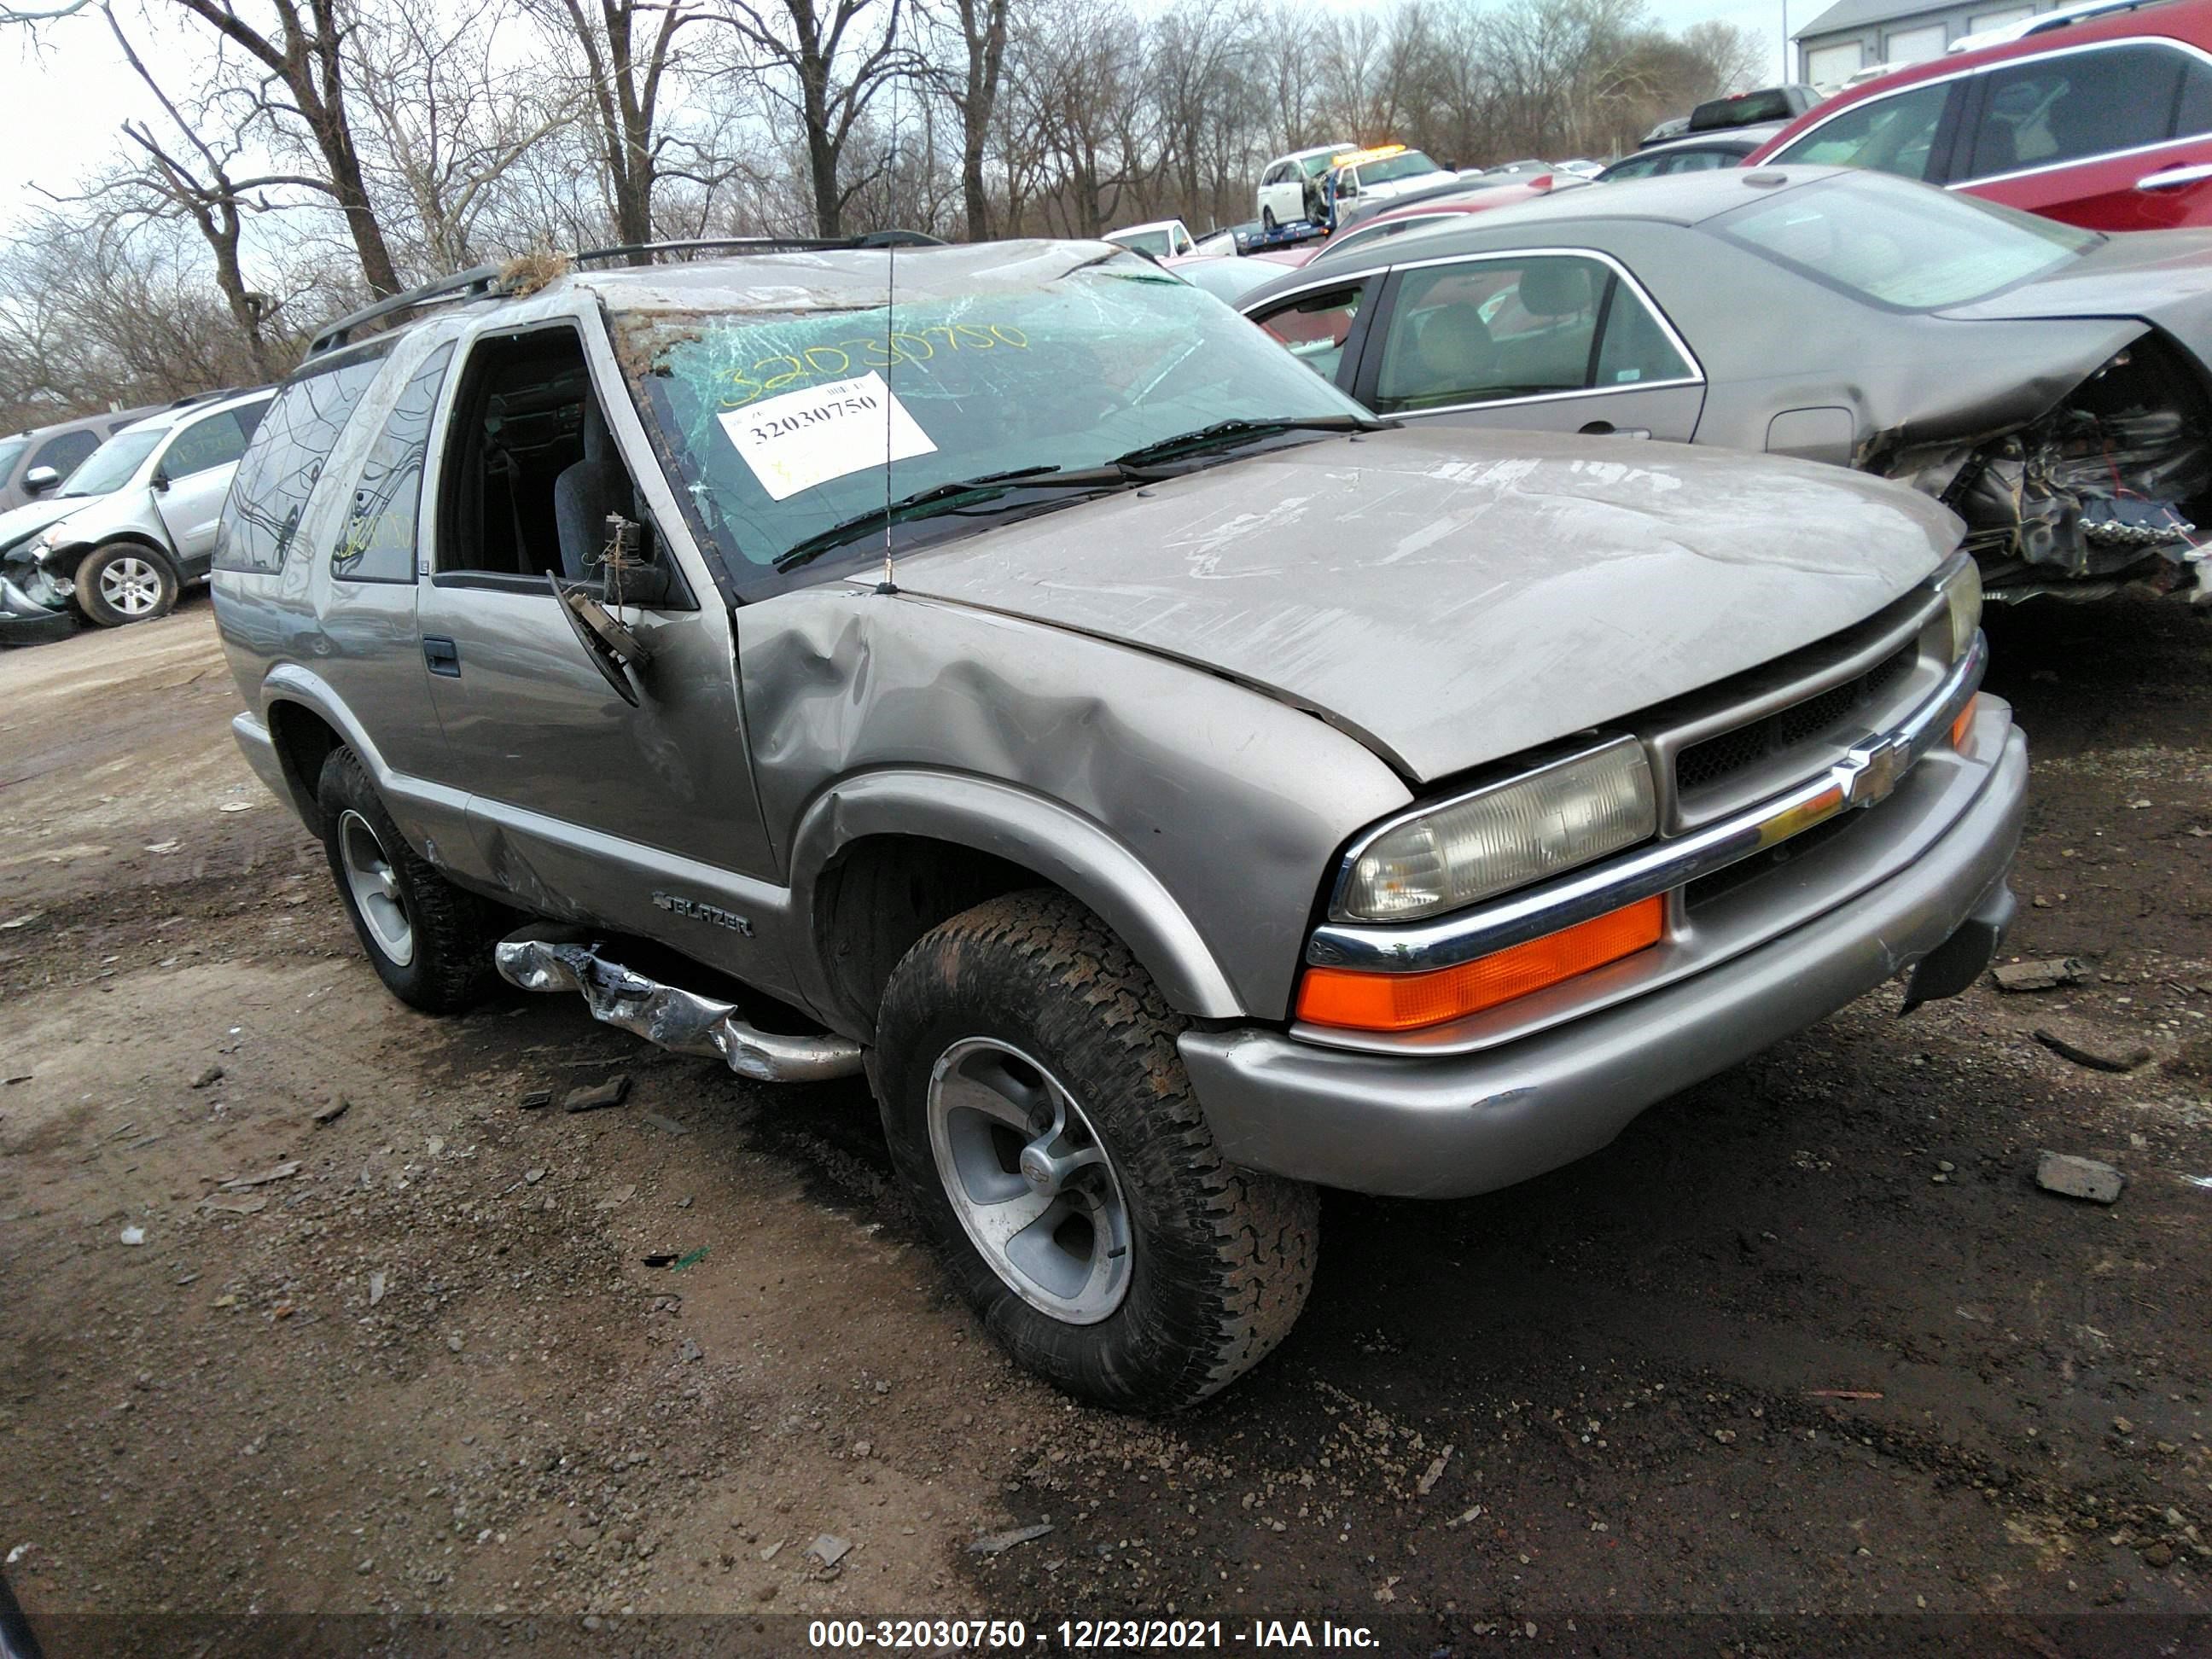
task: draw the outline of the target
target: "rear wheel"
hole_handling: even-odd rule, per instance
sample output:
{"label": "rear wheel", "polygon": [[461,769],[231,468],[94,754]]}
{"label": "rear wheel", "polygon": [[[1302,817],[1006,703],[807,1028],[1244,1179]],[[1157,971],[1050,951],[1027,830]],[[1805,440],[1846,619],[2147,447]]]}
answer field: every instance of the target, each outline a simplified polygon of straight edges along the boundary
{"label": "rear wheel", "polygon": [[1125,946],[1091,913],[1063,894],[1039,890],[992,901],[945,923],[919,941],[895,969],[884,995],[872,1069],[886,1131],[902,1182],[959,1287],[994,1336],[1025,1366],[1085,1401],[1123,1408],[1170,1411],[1204,1400],[1256,1364],[1291,1330],[1310,1289],[1317,1234],[1317,1197],[1310,1187],[1237,1169],[1223,1161],[1192,1095],[1175,1043],[1183,1024]]}
{"label": "rear wheel", "polygon": [[1271,207],[1263,207],[1262,222],[1264,229],[1271,234],[1278,228],[1278,224]]}
{"label": "rear wheel", "polygon": [[319,776],[318,797],[327,857],[340,896],[373,966],[391,993],[410,1006],[432,1013],[456,1012],[479,1000],[495,977],[492,950],[499,923],[494,907],[449,883],[405,842],[354,751],[342,747],[331,753]]}
{"label": "rear wheel", "polygon": [[99,626],[112,628],[165,616],[175,605],[180,584],[173,566],[161,554],[136,543],[118,542],[100,546],[81,561],[74,577],[77,605],[89,620]]}

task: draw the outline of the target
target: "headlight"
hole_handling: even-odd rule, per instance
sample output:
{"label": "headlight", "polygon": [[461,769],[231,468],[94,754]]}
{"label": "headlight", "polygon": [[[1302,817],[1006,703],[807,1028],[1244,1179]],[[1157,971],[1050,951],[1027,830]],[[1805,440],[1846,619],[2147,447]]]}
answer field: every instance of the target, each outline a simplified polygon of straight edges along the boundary
{"label": "headlight", "polygon": [[1983,599],[1978,565],[1970,553],[1954,556],[1933,579],[1933,584],[1946,600],[1950,624],[1951,660],[1955,663],[1966,655],[1980,625]]}
{"label": "headlight", "polygon": [[1650,837],[1656,827],[1654,785],[1642,745],[1624,737],[1571,758],[1388,824],[1355,849],[1334,908],[1345,920],[1401,921],[1425,918],[1559,873]]}

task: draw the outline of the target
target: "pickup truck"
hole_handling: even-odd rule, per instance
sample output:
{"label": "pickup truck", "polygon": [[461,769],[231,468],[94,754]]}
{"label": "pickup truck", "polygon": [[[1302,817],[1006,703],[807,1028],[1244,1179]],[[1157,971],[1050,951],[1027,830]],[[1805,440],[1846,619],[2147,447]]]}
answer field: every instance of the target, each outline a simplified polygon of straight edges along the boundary
{"label": "pickup truck", "polygon": [[1435,1199],[1488,1192],[1600,1148],[1641,1109],[1901,975],[1905,1005],[1960,991],[1987,965],[2012,906],[2005,877],[2021,826],[2026,746],[1983,678],[1978,586],[1953,514],[1905,487],[1814,465],[1620,441],[1396,426],[1374,418],[1221,304],[1139,257],[1096,242],[925,246],[896,237],[466,274],[331,325],[276,395],[241,463],[216,552],[215,610],[244,705],[234,731],[256,771],[319,836],[371,967],[410,1006],[456,1011],[496,985],[580,992],[594,1016],[766,1082],[866,1075],[906,1193],[965,1297],[1018,1360],[1082,1399],[1140,1411],[1181,1408],[1220,1389],[1283,1340],[1312,1284],[1321,1186]]}

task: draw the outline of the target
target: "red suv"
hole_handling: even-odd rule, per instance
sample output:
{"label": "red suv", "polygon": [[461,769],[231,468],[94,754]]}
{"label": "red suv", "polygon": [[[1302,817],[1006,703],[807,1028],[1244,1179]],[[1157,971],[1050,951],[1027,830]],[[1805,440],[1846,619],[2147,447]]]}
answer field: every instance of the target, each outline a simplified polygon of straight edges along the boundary
{"label": "red suv", "polygon": [[1864,166],[1935,183],[2090,228],[2118,231],[2212,224],[2212,0],[2168,0],[2068,21],[2058,18],[2016,40],[1912,66],[1840,94],[1800,118],[1747,159],[1746,167],[1771,161]]}

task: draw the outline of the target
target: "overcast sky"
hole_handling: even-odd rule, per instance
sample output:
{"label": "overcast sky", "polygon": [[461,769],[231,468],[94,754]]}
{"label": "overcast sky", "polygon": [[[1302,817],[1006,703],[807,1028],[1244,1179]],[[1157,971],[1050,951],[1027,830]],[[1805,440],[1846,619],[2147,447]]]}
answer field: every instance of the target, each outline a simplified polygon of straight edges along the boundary
{"label": "overcast sky", "polygon": [[[158,110],[122,59],[106,24],[96,9],[43,26],[34,51],[20,30],[0,30],[0,225],[44,203],[38,188],[64,193],[114,148],[118,125],[127,116],[160,119]],[[1745,5],[1725,0],[1647,0],[1653,16],[1671,29],[1715,18],[1747,28],[1766,45],[1778,70],[1782,3]],[[198,40],[179,29],[141,52],[160,74],[173,75],[173,95],[190,92],[191,54]],[[1802,27],[1828,0],[1791,0],[1789,22]],[[1388,3],[1388,0],[1337,0],[1345,6]]]}

